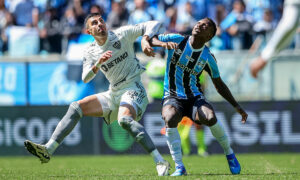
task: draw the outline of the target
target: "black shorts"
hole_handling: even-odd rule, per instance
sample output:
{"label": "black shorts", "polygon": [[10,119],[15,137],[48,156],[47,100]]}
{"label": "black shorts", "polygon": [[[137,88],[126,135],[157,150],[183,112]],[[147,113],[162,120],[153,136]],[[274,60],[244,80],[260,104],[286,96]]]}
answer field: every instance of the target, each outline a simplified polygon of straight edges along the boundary
{"label": "black shorts", "polygon": [[186,116],[193,120],[194,122],[197,110],[199,107],[205,104],[209,104],[210,105],[205,99],[203,96],[198,96],[196,97],[191,98],[187,99],[181,99],[174,97],[168,97],[163,100],[163,107],[167,105],[171,105],[171,106],[175,107],[178,112],[182,113],[182,116]]}

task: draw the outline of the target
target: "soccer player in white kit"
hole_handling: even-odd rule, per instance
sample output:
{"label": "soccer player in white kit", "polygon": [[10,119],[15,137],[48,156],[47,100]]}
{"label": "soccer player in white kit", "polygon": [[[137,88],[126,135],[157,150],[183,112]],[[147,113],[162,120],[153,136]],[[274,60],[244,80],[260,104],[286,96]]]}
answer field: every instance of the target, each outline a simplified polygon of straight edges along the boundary
{"label": "soccer player in white kit", "polygon": [[261,53],[261,54],[258,58],[253,61],[250,67],[251,72],[252,76],[256,78],[258,74],[259,71],[263,69],[269,60],[276,55],[285,47],[290,43],[293,37],[297,30],[298,26],[300,22],[300,0],[285,0],[284,3],[283,15],[271,38]]}
{"label": "soccer player in white kit", "polygon": [[142,48],[145,54],[149,56],[154,56],[153,50],[148,42],[150,38],[159,33],[163,30],[162,24],[156,21],[150,21],[132,26],[125,26],[113,31],[108,31],[105,23],[100,14],[91,14],[86,17],[85,24],[87,32],[95,38],[95,41],[89,45],[84,53],[82,79],[86,83],[93,79],[99,70],[102,71],[110,83],[109,90],[105,92],[92,95],[84,98],[76,102],[71,103],[67,112],[57,126],[50,139],[45,145],[36,144],[28,140],[24,142],[26,149],[32,154],[38,157],[42,163],[47,163],[56,149],[66,136],[70,133],[82,116],[89,116],[104,117],[106,123],[111,124],[114,120],[118,120],[119,125],[126,130],[135,138],[137,142],[141,144],[146,151],[152,155],[155,162],[157,171],[159,176],[168,175],[168,171],[170,166],[168,162],[164,160],[154,145],[151,139],[141,124],[137,122],[142,116],[145,111],[148,101],[145,89],[141,81],[140,74],[146,70],[139,62],[134,52],[134,42],[136,38],[143,35],[142,44]]}

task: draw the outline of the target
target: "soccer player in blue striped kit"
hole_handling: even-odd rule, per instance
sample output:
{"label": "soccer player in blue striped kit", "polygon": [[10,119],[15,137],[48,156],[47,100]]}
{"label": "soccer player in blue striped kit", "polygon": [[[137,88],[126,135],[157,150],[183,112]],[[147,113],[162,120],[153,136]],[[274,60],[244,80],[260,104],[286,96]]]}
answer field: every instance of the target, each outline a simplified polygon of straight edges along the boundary
{"label": "soccer player in blue striped kit", "polygon": [[199,77],[204,70],[208,72],[219,94],[229,102],[242,117],[242,123],[246,122],[248,115],[244,110],[237,102],[226,85],[221,79],[216,60],[213,55],[205,44],[214,37],[217,29],[215,23],[210,18],[204,18],[197,22],[192,31],[192,36],[184,36],[177,34],[170,34],[155,36],[150,41],[151,46],[164,47],[168,49],[168,54],[166,71],[164,79],[164,91],[162,115],[166,125],[166,136],[171,155],[175,163],[176,171],[170,176],[178,176],[187,175],[186,170],[182,160],[181,145],[180,138],[177,127],[183,116],[187,116],[192,119],[195,123],[207,125],[210,129],[213,135],[222,147],[227,158],[230,170],[232,174],[239,174],[241,170],[240,165],[230,145],[228,138],[220,121],[217,120],[214,110],[211,104],[206,101],[203,95],[199,81]]}

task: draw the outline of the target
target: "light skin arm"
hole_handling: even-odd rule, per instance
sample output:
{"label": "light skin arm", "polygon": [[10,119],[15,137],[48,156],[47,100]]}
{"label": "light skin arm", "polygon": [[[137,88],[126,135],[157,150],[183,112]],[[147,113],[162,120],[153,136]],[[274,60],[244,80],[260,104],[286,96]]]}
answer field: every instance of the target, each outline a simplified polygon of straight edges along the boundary
{"label": "light skin arm", "polygon": [[154,36],[149,42],[152,47],[162,47],[168,49],[176,49],[178,45],[177,43],[173,42],[163,42],[159,40],[157,36]]}
{"label": "light skin arm", "polygon": [[112,56],[112,51],[107,51],[103,54],[102,55],[97,62],[92,68],[92,71],[96,74],[99,70],[99,66],[106,61]]}
{"label": "light skin arm", "polygon": [[250,66],[251,75],[255,78],[257,78],[259,72],[264,69],[264,68],[267,64],[270,59],[276,55],[293,40],[293,37],[297,31],[298,26],[300,21],[299,11],[299,7],[296,6],[298,5],[287,5],[285,4],[283,8],[284,8],[283,14],[281,19],[272,36],[261,53],[263,53],[251,63]]}
{"label": "light skin arm", "polygon": [[148,35],[144,35],[142,38],[141,43],[142,50],[146,55],[151,57],[155,57],[154,49],[150,46],[150,42],[149,41],[150,39]]}
{"label": "light skin arm", "polygon": [[220,77],[216,78],[212,78],[213,83],[218,93],[232,105],[235,109],[242,117],[242,123],[245,123],[247,119],[248,115],[244,110],[237,102],[233,96],[231,92],[227,86]]}
{"label": "light skin arm", "polygon": [[141,44],[143,52],[148,56],[154,57],[155,56],[154,49],[151,47],[162,47],[168,49],[173,49],[177,48],[177,43],[171,42],[163,42],[158,39],[157,36],[154,36],[154,37],[150,39],[149,36],[145,35],[142,39]]}
{"label": "light skin arm", "polygon": [[85,63],[83,66],[84,66],[82,75],[82,79],[84,83],[87,83],[91,81],[95,76],[98,72],[101,64],[109,59],[112,55],[112,51],[105,51],[107,52],[103,53],[96,63],[90,67],[88,63],[85,67]]}
{"label": "light skin arm", "polygon": [[251,75],[255,78],[257,78],[259,71],[261,71],[266,65],[267,63],[268,62],[261,57],[259,57],[250,65],[250,69]]}

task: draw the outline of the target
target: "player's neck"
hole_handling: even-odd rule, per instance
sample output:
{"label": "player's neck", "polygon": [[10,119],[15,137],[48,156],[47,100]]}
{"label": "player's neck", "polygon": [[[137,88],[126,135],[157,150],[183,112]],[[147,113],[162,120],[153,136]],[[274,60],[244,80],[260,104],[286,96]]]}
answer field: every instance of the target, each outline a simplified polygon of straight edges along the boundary
{"label": "player's neck", "polygon": [[198,38],[194,36],[191,36],[190,43],[194,50],[195,49],[199,49],[203,47],[205,43],[201,38]]}
{"label": "player's neck", "polygon": [[107,35],[105,36],[101,36],[103,37],[97,36],[94,37],[98,45],[102,46],[103,45],[104,45],[108,37]]}

